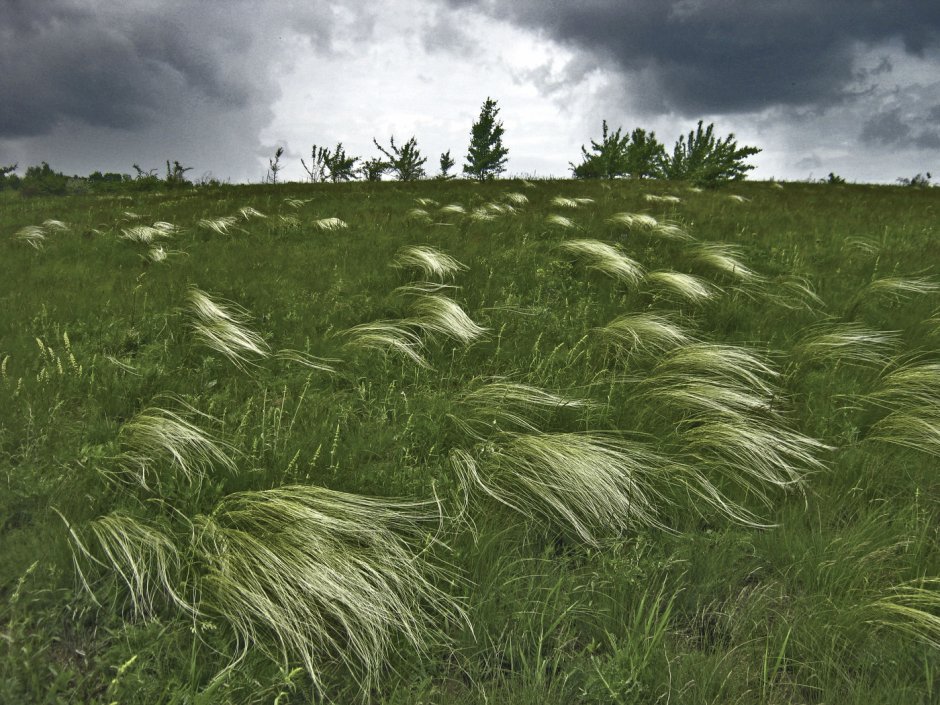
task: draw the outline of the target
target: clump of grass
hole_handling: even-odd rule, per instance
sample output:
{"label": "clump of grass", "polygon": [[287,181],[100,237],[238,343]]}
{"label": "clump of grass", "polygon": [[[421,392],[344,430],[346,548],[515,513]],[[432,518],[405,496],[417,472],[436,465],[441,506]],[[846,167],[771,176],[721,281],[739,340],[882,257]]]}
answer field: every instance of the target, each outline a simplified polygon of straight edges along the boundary
{"label": "clump of grass", "polygon": [[663,459],[640,443],[604,434],[540,433],[536,434],[507,434],[500,442],[483,446],[478,456],[460,449],[453,451],[450,458],[452,466],[467,492],[476,489],[500,503],[532,519],[541,518],[566,527],[586,543],[596,545],[602,535],[616,534],[638,526],[656,524],[657,493],[649,485],[648,478],[652,471],[666,464]]}
{"label": "clump of grass", "polygon": [[254,364],[255,359],[266,358],[270,353],[270,348],[260,335],[247,327],[248,312],[233,302],[218,303],[214,301],[204,292],[194,287],[189,292],[189,311],[192,318],[191,325],[198,339],[204,344],[222,354],[242,370],[247,364]]}
{"label": "clump of grass", "polygon": [[444,335],[465,344],[475,341],[486,333],[487,329],[476,324],[456,302],[445,296],[438,294],[425,294],[417,296],[412,306],[415,316],[406,322],[415,326],[427,333]]}
{"label": "clump of grass", "polygon": [[600,241],[587,239],[581,239],[563,242],[560,246],[561,249],[574,255],[585,262],[587,267],[600,272],[631,286],[637,286],[644,275],[644,270],[639,263],[623,254],[616,248]]}
{"label": "clump of grass", "polygon": [[122,238],[146,244],[150,244],[156,239],[168,237],[172,234],[172,230],[169,231],[165,229],[152,226],[139,225],[128,228],[122,230]]}
{"label": "clump of grass", "polygon": [[899,344],[899,333],[892,331],[876,331],[857,323],[824,323],[812,328],[794,348],[794,354],[803,359],[815,361],[833,361],[845,364],[870,365],[881,367],[886,365]]}
{"label": "clump of grass", "polygon": [[867,292],[899,299],[908,298],[913,295],[926,295],[935,293],[940,290],[940,285],[931,277],[885,277],[871,281],[865,288]]}
{"label": "clump of grass", "polygon": [[868,623],[892,628],[910,635],[936,649],[940,649],[940,579],[929,578],[894,586],[889,593],[869,604],[866,611],[873,615],[867,619]]}
{"label": "clump of grass", "polygon": [[644,198],[647,202],[656,203],[663,203],[675,205],[681,203],[681,199],[679,197],[672,195],[667,195],[645,194]]}
{"label": "clump of grass", "polygon": [[720,290],[702,279],[690,274],[673,271],[655,271],[647,274],[645,278],[656,289],[674,295],[694,304],[701,304],[714,298]]}
{"label": "clump of grass", "polygon": [[429,364],[422,354],[424,344],[419,334],[406,324],[395,321],[377,321],[369,323],[360,324],[343,332],[350,340],[345,344],[349,347],[379,350],[386,354],[392,352],[403,355],[421,367],[430,368]]}
{"label": "clump of grass", "polygon": [[561,196],[553,197],[550,202],[553,206],[564,208],[575,209],[579,207],[579,203],[577,200]]}
{"label": "clump of grass", "polygon": [[407,213],[407,218],[413,221],[427,223],[431,223],[432,219],[428,211],[422,208],[412,208]]}
{"label": "clump of grass", "polygon": [[595,330],[620,352],[630,355],[641,352],[651,355],[659,355],[677,347],[689,345],[694,341],[691,335],[666,316],[652,313],[639,313],[620,316],[601,328]]}
{"label": "clump of grass", "polygon": [[[179,413],[156,407],[151,407],[137,414],[121,428],[122,443],[127,449],[121,457],[121,462],[124,469],[134,474],[141,485],[148,488],[148,477],[156,471],[154,465],[162,460],[167,461],[191,483],[199,483],[215,469],[221,469],[234,474],[238,470],[232,456],[234,448],[215,438]],[[184,402],[176,400],[186,414],[209,420],[213,420]]]}
{"label": "clump of grass", "polygon": [[767,359],[742,347],[706,342],[695,343],[674,349],[663,356],[650,373],[648,383],[654,385],[685,384],[705,379],[742,387],[772,398],[778,393],[774,381],[781,375]]}
{"label": "clump of grass", "polygon": [[650,215],[625,212],[620,212],[611,216],[606,220],[610,224],[625,227],[629,229],[651,230],[660,224],[654,217]]}
{"label": "clump of grass", "polygon": [[289,207],[294,209],[298,209],[305,205],[313,200],[312,198],[308,199],[292,198],[287,198],[282,202]]}
{"label": "clump of grass", "polygon": [[437,206],[438,202],[432,199],[424,197],[420,197],[415,199],[416,204],[422,207]]}
{"label": "clump of grass", "polygon": [[238,221],[235,217],[229,216],[224,216],[219,218],[211,219],[205,218],[198,221],[198,226],[215,232],[219,234],[226,235],[230,234],[230,229],[238,229],[236,226]]}
{"label": "clump of grass", "polygon": [[527,204],[529,201],[528,197],[524,194],[517,192],[509,192],[504,194],[504,198],[511,203],[516,206],[521,206]]}
{"label": "clump of grass", "polygon": [[493,211],[485,207],[476,207],[470,214],[470,219],[476,222],[486,222],[495,220],[496,216]]}
{"label": "clump of grass", "polygon": [[452,257],[434,248],[427,246],[408,246],[400,250],[392,261],[391,266],[399,268],[416,268],[427,278],[436,277],[442,281],[448,277],[452,277],[458,272],[468,268]]}
{"label": "clump of grass", "polygon": [[448,415],[464,432],[480,441],[493,434],[514,431],[538,432],[538,422],[543,422],[548,414],[560,409],[583,409],[590,405],[584,400],[566,397],[531,385],[498,379],[485,382],[461,395],[457,401],[457,412]]}
{"label": "clump of grass", "polygon": [[42,226],[30,225],[19,229],[14,235],[15,239],[25,243],[37,250],[41,250],[47,237],[46,232]]}
{"label": "clump of grass", "polygon": [[557,214],[551,214],[546,217],[546,222],[547,224],[565,229],[573,229],[577,227],[576,223],[567,217]]}
{"label": "clump of grass", "polygon": [[740,195],[734,194],[728,194],[727,199],[735,203],[746,203],[750,200]]}
{"label": "clump of grass", "polygon": [[346,229],[348,228],[348,224],[339,218],[335,217],[329,217],[327,218],[319,219],[312,222],[312,226],[317,229],[327,231],[332,231]]}
{"label": "clump of grass", "polygon": [[707,266],[741,282],[756,283],[762,278],[754,271],[742,263],[740,251],[735,247],[722,243],[699,243],[691,250],[690,255],[692,261]]}
{"label": "clump of grass", "polygon": [[442,214],[453,215],[462,215],[466,214],[466,210],[463,205],[457,204],[449,204],[440,208],[439,212]]}
{"label": "clump of grass", "polygon": [[256,648],[285,666],[298,660],[319,688],[325,665],[338,660],[359,677],[364,694],[375,686],[398,639],[419,652],[442,641],[446,627],[461,615],[458,607],[433,585],[433,570],[422,557],[426,546],[427,524],[438,519],[434,505],[364,497],[311,486],[288,486],[269,490],[228,495],[209,516],[199,517],[195,523],[199,554],[205,563],[202,609],[209,615],[218,615],[237,636],[237,660]]}
{"label": "clump of grass", "polygon": [[253,217],[263,219],[268,217],[265,214],[250,206],[244,206],[238,210],[239,213],[246,221]]}

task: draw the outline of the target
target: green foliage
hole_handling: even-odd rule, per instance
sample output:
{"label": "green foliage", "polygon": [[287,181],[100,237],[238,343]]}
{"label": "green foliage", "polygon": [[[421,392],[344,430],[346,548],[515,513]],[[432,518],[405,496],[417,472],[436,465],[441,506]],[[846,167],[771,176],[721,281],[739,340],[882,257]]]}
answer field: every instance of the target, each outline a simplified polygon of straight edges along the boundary
{"label": "green foliage", "polygon": [[394,136],[391,136],[389,149],[384,148],[373,138],[375,145],[386,158],[387,169],[393,172],[398,180],[405,181],[414,181],[425,177],[424,166],[428,158],[422,158],[414,135],[400,147],[395,144]]}
{"label": "green foliage", "polygon": [[918,173],[910,178],[901,177],[896,180],[900,185],[917,188],[925,188],[931,186],[931,180],[932,176],[930,172]]}
{"label": "green foliage", "polygon": [[389,168],[389,164],[385,161],[377,158],[364,159],[358,171],[366,182],[377,182],[382,180],[383,174],[387,172]]}
{"label": "green foliage", "polygon": [[318,147],[314,144],[311,151],[311,162],[309,166],[301,159],[302,166],[308,174],[311,183],[323,182],[328,180],[334,183],[353,180],[357,171],[355,165],[359,158],[348,156],[339,141],[333,150],[325,147]]}
{"label": "green foliage", "polygon": [[827,177],[822,182],[831,185],[843,185],[847,182],[844,178],[832,172],[830,172]]}
{"label": "green foliage", "polygon": [[278,174],[283,167],[280,163],[280,159],[284,153],[284,147],[280,146],[275,150],[273,158],[269,159],[269,168],[266,176],[265,181],[272,184],[277,184]]}
{"label": "green foliage", "polygon": [[685,181],[699,185],[714,185],[724,182],[744,179],[748,171],[755,167],[743,161],[760,152],[759,148],[747,146],[739,148],[732,133],[720,140],[714,135],[714,124],[710,124],[703,130],[703,121],[699,121],[696,130],[690,132],[688,137],[680,136],[670,157],[664,163],[663,174],[666,179]]}
{"label": "green foliage", "polygon": [[471,126],[471,138],[463,170],[464,174],[481,181],[493,179],[506,170],[508,148],[504,147],[502,141],[504,130],[502,122],[497,121],[499,109],[495,100],[487,97],[481,109],[478,120]]}
{"label": "green foliage", "polygon": [[621,135],[621,127],[611,134],[605,119],[602,124],[602,142],[591,141],[591,152],[582,146],[582,161],[579,165],[570,164],[574,176],[579,179],[600,178],[610,179],[628,176],[635,178],[657,178],[662,176],[663,165],[666,159],[665,147],[656,139],[654,131],[649,133],[638,127],[629,135]]}
{"label": "green foliage", "polygon": [[20,183],[20,178],[15,174],[18,165],[16,164],[5,166],[0,166],[0,191],[8,188],[13,189],[18,188]]}
{"label": "green foliage", "polygon": [[166,185],[171,188],[179,187],[192,186],[192,183],[185,178],[185,172],[192,170],[192,167],[183,167],[179,161],[173,160],[172,168],[168,159],[166,165],[166,176],[164,181]]}
{"label": "green foliage", "polygon": [[55,171],[46,162],[42,162],[40,166],[34,166],[28,167],[25,175],[20,185],[20,194],[28,197],[33,196],[65,195],[70,177]]}
{"label": "green foliage", "polygon": [[442,180],[451,180],[455,178],[455,175],[451,174],[450,171],[455,165],[455,161],[451,156],[450,149],[440,155],[439,166],[440,164],[440,171],[438,178]]}

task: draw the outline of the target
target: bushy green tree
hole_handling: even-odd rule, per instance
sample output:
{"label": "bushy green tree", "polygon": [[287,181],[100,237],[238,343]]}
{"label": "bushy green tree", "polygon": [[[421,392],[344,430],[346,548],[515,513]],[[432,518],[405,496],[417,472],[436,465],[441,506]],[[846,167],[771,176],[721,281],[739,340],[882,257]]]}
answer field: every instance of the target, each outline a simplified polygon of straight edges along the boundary
{"label": "bushy green tree", "polygon": [[611,133],[605,119],[602,123],[602,138],[601,142],[591,141],[591,152],[582,146],[582,161],[579,165],[570,164],[575,178],[605,178],[610,179],[628,176],[636,178],[657,178],[662,176],[663,164],[666,158],[665,148],[656,138],[654,132],[647,132],[641,128],[637,128],[629,135],[622,135],[622,127]]}
{"label": "bushy green tree", "polygon": [[471,126],[471,139],[463,172],[471,177],[482,181],[492,179],[506,170],[508,148],[504,147],[502,141],[504,130],[502,122],[497,121],[498,111],[497,102],[488,97],[483,104],[478,120]]}
{"label": "bushy green tree", "polygon": [[372,159],[363,160],[362,164],[358,170],[364,180],[371,182],[381,181],[382,175],[388,170],[389,166],[387,162],[377,158],[370,158]]}
{"label": "bushy green tree", "polygon": [[18,187],[21,179],[14,173],[19,165],[15,163],[7,166],[0,166],[0,190],[7,188],[13,189]]}
{"label": "bushy green tree", "polygon": [[60,172],[54,171],[47,162],[42,162],[40,166],[34,166],[28,167],[21,183],[20,190],[22,196],[62,195],[66,193],[69,177]]}
{"label": "bushy green tree", "polygon": [[395,144],[394,137],[391,136],[389,150],[383,147],[373,138],[373,142],[386,158],[387,169],[393,172],[400,181],[414,181],[426,176],[424,168],[427,158],[422,157],[417,146],[416,138],[413,136],[401,146]]}
{"label": "bushy green tree", "polygon": [[681,136],[674,147],[673,154],[664,164],[664,176],[668,179],[686,181],[700,185],[712,185],[727,181],[743,180],[748,172],[755,167],[745,162],[747,158],[761,152],[760,148],[749,146],[739,147],[735,141],[733,133],[720,140],[715,136],[713,123],[703,129],[703,121],[699,121],[696,130],[690,132],[688,137]]}

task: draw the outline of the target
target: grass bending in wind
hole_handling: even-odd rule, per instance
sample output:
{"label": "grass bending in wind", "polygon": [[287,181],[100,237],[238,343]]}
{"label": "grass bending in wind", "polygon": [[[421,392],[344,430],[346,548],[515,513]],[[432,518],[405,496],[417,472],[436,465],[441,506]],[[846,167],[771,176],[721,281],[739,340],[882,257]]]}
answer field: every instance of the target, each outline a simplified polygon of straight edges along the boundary
{"label": "grass bending in wind", "polygon": [[[198,483],[215,469],[222,469],[234,474],[237,469],[232,456],[235,451],[231,446],[215,438],[179,413],[156,407],[151,407],[139,413],[126,423],[121,430],[121,439],[127,449],[120,459],[124,469],[132,473],[143,487],[148,487],[148,476],[157,472],[154,465],[162,460],[167,461],[191,483]],[[179,400],[178,403],[189,416],[197,415],[205,419],[212,419]]]}
{"label": "grass bending in wind", "polygon": [[863,399],[888,410],[887,414],[875,422],[870,428],[866,439],[897,445],[940,456],[940,363],[925,362],[913,362],[899,367],[883,374],[880,387]]}
{"label": "grass bending in wind", "polygon": [[794,346],[793,352],[801,360],[817,362],[828,361],[838,362],[844,364],[869,365],[880,367],[887,365],[892,355],[896,350],[900,340],[899,334],[894,331],[878,331],[870,329],[859,323],[823,323],[810,329],[808,333]]}
{"label": "grass bending in wind", "polygon": [[690,274],[673,271],[655,271],[647,274],[644,279],[661,294],[670,295],[683,299],[694,304],[700,304],[712,299],[722,290],[700,278]]}
{"label": "grass bending in wind", "polygon": [[595,330],[618,352],[630,356],[641,352],[649,355],[658,355],[675,348],[692,344],[694,340],[691,335],[666,316],[650,313],[637,313],[620,316],[605,326]]}
{"label": "grass bending in wind", "polygon": [[466,345],[482,337],[489,330],[476,324],[456,302],[445,296],[438,294],[419,294],[411,306],[415,316],[404,321],[414,326],[426,333],[433,335],[443,335],[456,340]]}
{"label": "grass bending in wind", "polygon": [[401,249],[391,262],[391,266],[401,269],[417,269],[427,278],[436,278],[441,281],[453,277],[457,272],[468,269],[467,267],[445,253],[428,246],[409,246]]}
{"label": "grass bending in wind", "polygon": [[562,243],[559,247],[564,251],[570,253],[579,259],[583,260],[588,268],[593,269],[624,283],[635,287],[643,277],[644,269],[639,263],[623,254],[616,248],[600,241],[589,239],[579,239]]}
{"label": "grass bending in wind", "polygon": [[189,290],[189,309],[192,319],[191,325],[198,339],[204,344],[222,354],[238,367],[243,369],[250,364],[255,364],[256,359],[267,358],[270,354],[270,348],[260,335],[247,327],[248,312],[233,302],[217,303],[204,292],[194,287]]}
{"label": "grass bending in wind", "polygon": [[285,665],[299,662],[319,686],[326,663],[340,661],[359,677],[363,692],[368,692],[379,679],[394,641],[398,639],[420,651],[441,640],[446,625],[460,617],[460,609],[433,584],[434,576],[423,555],[428,539],[427,524],[440,520],[434,504],[401,502],[342,493],[311,486],[288,486],[270,490],[238,493],[225,497],[210,516],[199,517],[195,522],[197,548],[207,570],[201,581],[204,613],[218,616],[233,629],[238,641],[237,659],[257,648]]}

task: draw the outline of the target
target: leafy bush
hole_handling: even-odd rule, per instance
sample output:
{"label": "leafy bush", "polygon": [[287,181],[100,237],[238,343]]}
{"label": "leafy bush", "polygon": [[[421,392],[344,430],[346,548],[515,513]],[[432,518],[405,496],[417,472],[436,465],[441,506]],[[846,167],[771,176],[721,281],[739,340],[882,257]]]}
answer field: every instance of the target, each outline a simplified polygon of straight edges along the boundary
{"label": "leafy bush", "polygon": [[896,180],[900,185],[918,188],[923,188],[931,186],[931,180],[932,176],[930,172],[926,172],[926,174],[918,173],[914,176],[910,178],[902,177]]}
{"label": "leafy bush", "polygon": [[355,163],[359,161],[359,157],[351,157],[346,154],[340,141],[332,151],[325,147],[312,146],[310,167],[302,158],[301,162],[312,183],[328,181],[335,182],[354,180],[356,174]]}
{"label": "leafy bush", "polygon": [[60,172],[53,171],[47,162],[42,162],[40,166],[34,166],[28,167],[20,187],[20,193],[24,196],[62,195],[66,193],[69,177]]}
{"label": "leafy bush", "polygon": [[6,188],[15,189],[19,187],[21,179],[15,174],[18,164],[12,164],[12,165],[0,167],[0,192]]}
{"label": "leafy bush", "polygon": [[400,181],[413,181],[425,177],[424,165],[428,159],[422,157],[417,146],[416,138],[412,136],[407,142],[400,146],[396,146],[393,135],[390,140],[390,149],[385,149],[373,138],[376,147],[387,157],[386,168],[394,173]]}
{"label": "leafy bush", "polygon": [[733,133],[721,140],[715,138],[713,122],[703,129],[703,121],[699,121],[696,130],[690,132],[688,137],[681,136],[675,145],[672,156],[664,162],[664,175],[666,179],[687,181],[699,185],[712,185],[727,181],[742,180],[754,166],[745,163],[745,159],[760,152],[759,148],[750,146],[738,147]]}
{"label": "leafy bush", "polygon": [[649,133],[638,127],[629,135],[621,136],[621,127],[611,134],[605,119],[602,124],[602,139],[600,143],[591,140],[591,152],[582,146],[582,161],[579,165],[570,164],[575,178],[605,178],[610,179],[627,176],[638,178],[657,178],[662,176],[666,154],[664,146],[656,139],[654,131]]}

